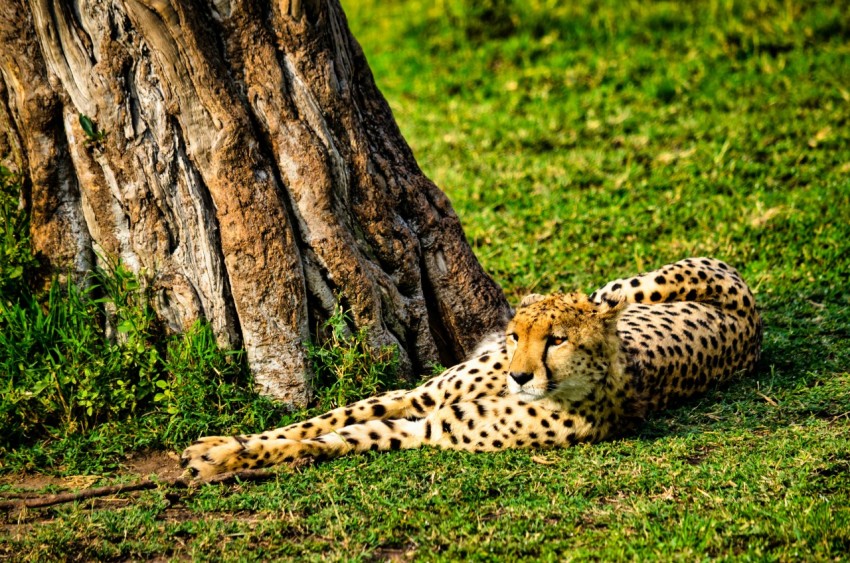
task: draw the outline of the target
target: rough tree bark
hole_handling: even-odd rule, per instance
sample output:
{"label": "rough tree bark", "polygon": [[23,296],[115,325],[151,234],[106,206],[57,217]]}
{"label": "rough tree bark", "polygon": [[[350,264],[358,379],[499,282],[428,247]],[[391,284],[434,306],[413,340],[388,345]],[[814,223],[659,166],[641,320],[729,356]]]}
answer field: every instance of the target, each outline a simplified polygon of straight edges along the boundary
{"label": "rough tree bark", "polygon": [[[501,290],[479,267],[447,198],[421,172],[371,74],[337,1],[163,0],[4,0],[0,5],[0,159],[27,175],[24,200],[31,210],[33,243],[56,271],[87,271],[100,256],[120,257],[127,266],[151,278],[157,297],[157,311],[177,331],[202,317],[210,321],[222,346],[245,348],[258,385],[268,394],[301,405],[309,398],[309,368],[303,344],[319,321],[328,317],[339,300],[358,326],[368,326],[373,345],[398,344],[403,370],[416,373],[437,360],[449,365],[468,352],[482,334],[497,327],[509,309]],[[79,114],[87,115],[106,136],[95,140],[82,129]]]}

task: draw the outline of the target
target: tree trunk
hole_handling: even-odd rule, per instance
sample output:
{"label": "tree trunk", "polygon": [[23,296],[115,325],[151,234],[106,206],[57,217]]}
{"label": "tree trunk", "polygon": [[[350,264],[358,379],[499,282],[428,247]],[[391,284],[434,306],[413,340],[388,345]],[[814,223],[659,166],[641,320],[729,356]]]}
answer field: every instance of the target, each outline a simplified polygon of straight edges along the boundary
{"label": "tree trunk", "polygon": [[[373,345],[398,345],[404,372],[420,372],[436,361],[449,365],[467,353],[481,335],[500,326],[509,309],[500,288],[480,269],[446,196],[422,174],[396,125],[337,1],[155,0],[3,0],[0,11],[0,159],[27,175],[24,198],[31,211],[33,242],[55,271],[86,271],[102,256],[118,257],[153,283],[158,313],[176,331],[201,318],[209,319],[222,346],[244,347],[258,386],[270,395],[301,405],[309,398],[309,370],[304,344],[319,321],[327,318],[337,303],[349,310],[355,327],[368,326]],[[90,118],[98,132],[85,131],[80,114]]]}

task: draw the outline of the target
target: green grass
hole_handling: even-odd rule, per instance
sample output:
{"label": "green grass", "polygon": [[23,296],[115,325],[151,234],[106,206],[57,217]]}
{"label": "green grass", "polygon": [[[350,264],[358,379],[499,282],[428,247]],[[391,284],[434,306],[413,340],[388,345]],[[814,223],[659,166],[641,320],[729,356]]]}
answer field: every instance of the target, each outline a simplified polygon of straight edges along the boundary
{"label": "green grass", "polygon": [[482,263],[514,300],[528,291],[592,289],[607,280],[692,255],[712,255],[736,265],[755,290],[766,324],[763,360],[753,376],[654,418],[636,435],[603,444],[552,451],[478,455],[428,450],[351,457],[281,475],[272,483],[146,492],[126,504],[82,503],[27,513],[0,529],[0,557],[118,559],[211,557],[221,559],[513,559],[844,560],[850,550],[850,265],[850,13],[836,2],[700,1],[688,4],[608,0],[574,3],[534,0],[522,3],[441,1],[363,2],[345,2],[351,26],[424,171],[449,194]]}
{"label": "green grass", "polygon": [[316,376],[312,384],[318,395],[315,407],[310,412],[298,413],[301,418],[317,415],[400,386],[400,382],[397,378],[398,358],[397,349],[389,345],[376,350],[368,344],[368,327],[362,327],[353,334],[350,329],[351,319],[338,304],[333,314],[322,326],[323,341],[318,344],[308,341],[306,349]]}

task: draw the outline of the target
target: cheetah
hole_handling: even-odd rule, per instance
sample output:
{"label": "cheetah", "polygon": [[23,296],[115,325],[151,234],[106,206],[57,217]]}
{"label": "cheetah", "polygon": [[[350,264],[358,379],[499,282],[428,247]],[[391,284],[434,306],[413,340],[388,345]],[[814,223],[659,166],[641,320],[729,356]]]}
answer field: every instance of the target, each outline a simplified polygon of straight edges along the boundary
{"label": "cheetah", "polygon": [[513,448],[541,448],[600,441],[632,430],[647,414],[706,391],[712,386],[752,370],[760,355],[762,326],[753,295],[736,270],[717,259],[689,258],[634,277],[612,281],[589,296],[581,293],[526,296],[503,332],[485,339],[471,358],[411,390],[391,391],[323,414],[307,421],[253,435],[202,438],[183,451],[181,462],[194,477],[206,478],[219,473],[286,463],[303,457],[330,458],[354,452],[416,448],[424,445],[477,452],[490,452]]}

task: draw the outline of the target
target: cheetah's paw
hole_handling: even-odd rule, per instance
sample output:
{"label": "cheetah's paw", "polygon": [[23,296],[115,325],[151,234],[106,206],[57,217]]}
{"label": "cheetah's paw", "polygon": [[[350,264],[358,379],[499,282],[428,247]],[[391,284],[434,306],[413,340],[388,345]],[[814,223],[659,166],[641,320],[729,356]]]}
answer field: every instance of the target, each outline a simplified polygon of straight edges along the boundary
{"label": "cheetah's paw", "polygon": [[245,462],[244,457],[247,452],[247,446],[248,438],[241,436],[224,437],[220,436],[210,436],[199,439],[183,451],[180,464],[193,478],[206,479],[222,473],[240,470]]}

